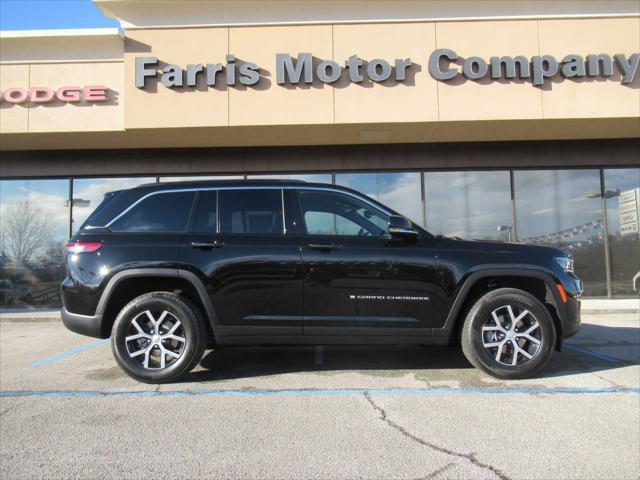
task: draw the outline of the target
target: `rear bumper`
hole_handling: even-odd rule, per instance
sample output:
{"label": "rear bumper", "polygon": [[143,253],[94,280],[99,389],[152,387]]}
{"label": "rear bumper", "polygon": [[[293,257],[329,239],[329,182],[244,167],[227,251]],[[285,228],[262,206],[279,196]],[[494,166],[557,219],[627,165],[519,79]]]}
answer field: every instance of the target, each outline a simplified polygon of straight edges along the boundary
{"label": "rear bumper", "polygon": [[66,328],[74,332],[87,336],[98,338],[107,338],[102,332],[102,315],[88,316],[68,312],[63,306],[61,313],[62,321]]}

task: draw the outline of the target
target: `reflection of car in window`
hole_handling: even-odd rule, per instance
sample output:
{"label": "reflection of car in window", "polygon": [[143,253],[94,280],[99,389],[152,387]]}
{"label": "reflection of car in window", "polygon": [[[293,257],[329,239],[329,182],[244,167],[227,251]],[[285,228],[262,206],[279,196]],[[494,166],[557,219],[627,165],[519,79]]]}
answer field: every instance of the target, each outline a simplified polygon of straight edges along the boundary
{"label": "reflection of car in window", "polygon": [[461,240],[434,235],[380,203],[345,187],[296,181],[216,181],[151,184],[111,193],[67,245],[67,276],[62,285],[64,323],[70,330],[96,337],[111,337],[116,362],[134,379],[155,383],[172,381],[192,370],[207,346],[262,344],[407,344],[438,345],[459,343],[471,364],[499,378],[522,378],[541,370],[557,347],[579,329],[579,299],[583,287],[573,272],[572,258],[557,248]]}

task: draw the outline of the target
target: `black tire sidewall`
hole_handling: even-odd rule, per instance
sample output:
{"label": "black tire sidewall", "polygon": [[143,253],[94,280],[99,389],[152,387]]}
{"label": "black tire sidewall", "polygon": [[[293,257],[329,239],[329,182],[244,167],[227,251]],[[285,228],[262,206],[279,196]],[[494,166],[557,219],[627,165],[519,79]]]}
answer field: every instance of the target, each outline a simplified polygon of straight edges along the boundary
{"label": "black tire sidewall", "polygon": [[[515,289],[499,289],[488,293],[477,301],[467,315],[463,329],[462,342],[463,350],[468,359],[473,365],[491,375],[499,378],[510,379],[529,377],[544,367],[551,358],[556,340],[556,331],[552,317],[544,305],[536,298],[527,292]],[[523,364],[515,366],[510,366],[499,363],[485,350],[482,340],[482,326],[495,309],[507,305],[511,305],[529,310],[539,322],[542,335],[542,345],[534,358]]]}
{"label": "black tire sidewall", "polygon": [[[113,354],[120,367],[130,376],[135,379],[147,383],[164,383],[174,381],[190,371],[201,358],[204,347],[204,339],[202,323],[193,307],[177,294],[165,292],[153,292],[138,297],[127,304],[120,312],[114,323],[111,337]],[[130,321],[145,310],[166,310],[178,318],[182,324],[186,340],[185,350],[182,355],[175,363],[168,367],[160,370],[152,370],[143,368],[137,360],[131,358],[128,354],[124,340],[128,333]]]}

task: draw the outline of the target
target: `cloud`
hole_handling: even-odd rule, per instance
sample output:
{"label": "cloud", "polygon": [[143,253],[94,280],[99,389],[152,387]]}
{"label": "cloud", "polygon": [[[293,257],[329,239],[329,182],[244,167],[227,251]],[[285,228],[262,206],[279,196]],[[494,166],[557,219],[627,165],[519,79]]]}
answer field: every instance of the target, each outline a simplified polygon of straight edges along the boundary
{"label": "cloud", "polygon": [[555,211],[554,208],[543,208],[545,209],[541,209],[531,212],[532,215],[540,215],[545,214],[552,213]]}

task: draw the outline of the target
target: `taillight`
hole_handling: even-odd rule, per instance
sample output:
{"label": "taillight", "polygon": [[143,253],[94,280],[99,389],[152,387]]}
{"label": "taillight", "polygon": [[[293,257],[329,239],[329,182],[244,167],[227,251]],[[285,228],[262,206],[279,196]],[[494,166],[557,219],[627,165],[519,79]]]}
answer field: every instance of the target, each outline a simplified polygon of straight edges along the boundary
{"label": "taillight", "polygon": [[83,253],[87,253],[94,252],[98,250],[103,246],[103,242],[85,242],[77,241],[75,242],[71,242],[66,244],[66,248],[67,252],[72,254]]}

